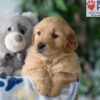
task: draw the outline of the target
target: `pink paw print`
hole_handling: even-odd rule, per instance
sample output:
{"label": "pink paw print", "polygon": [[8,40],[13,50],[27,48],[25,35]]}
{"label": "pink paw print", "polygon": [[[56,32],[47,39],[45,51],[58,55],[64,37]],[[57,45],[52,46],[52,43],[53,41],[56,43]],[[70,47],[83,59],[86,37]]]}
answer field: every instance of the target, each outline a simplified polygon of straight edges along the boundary
{"label": "pink paw print", "polygon": [[88,8],[91,10],[93,10],[95,7],[95,1],[91,0],[87,0],[89,1],[86,3]]}

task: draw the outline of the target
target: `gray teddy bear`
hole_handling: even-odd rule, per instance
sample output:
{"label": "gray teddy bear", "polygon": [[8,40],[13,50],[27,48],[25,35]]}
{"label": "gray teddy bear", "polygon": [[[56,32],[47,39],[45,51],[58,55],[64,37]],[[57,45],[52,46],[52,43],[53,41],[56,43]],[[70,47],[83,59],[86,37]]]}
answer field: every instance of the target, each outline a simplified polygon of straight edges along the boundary
{"label": "gray teddy bear", "polygon": [[34,14],[30,12],[28,12],[21,14],[16,13],[12,12],[0,12],[0,75],[20,75],[21,68],[24,63],[24,59],[26,55],[26,52],[29,47],[31,43],[32,31],[35,24],[37,24],[38,20],[35,14]]}

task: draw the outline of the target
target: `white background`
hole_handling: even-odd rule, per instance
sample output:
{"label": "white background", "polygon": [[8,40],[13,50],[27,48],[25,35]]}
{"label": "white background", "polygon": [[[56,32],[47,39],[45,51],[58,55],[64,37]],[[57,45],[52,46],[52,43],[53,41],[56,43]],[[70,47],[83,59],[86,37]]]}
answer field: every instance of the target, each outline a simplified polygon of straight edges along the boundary
{"label": "white background", "polygon": [[17,6],[18,6],[19,2],[20,1],[22,0],[0,0],[0,11],[15,11]]}

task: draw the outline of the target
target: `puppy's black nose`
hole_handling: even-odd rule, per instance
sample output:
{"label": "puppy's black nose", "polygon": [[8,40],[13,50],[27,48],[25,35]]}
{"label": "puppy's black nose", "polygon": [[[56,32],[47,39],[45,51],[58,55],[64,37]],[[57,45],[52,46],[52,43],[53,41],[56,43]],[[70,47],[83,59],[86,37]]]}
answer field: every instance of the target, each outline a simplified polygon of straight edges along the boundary
{"label": "puppy's black nose", "polygon": [[44,48],[45,46],[45,44],[43,43],[39,43],[38,46],[39,51],[40,50]]}

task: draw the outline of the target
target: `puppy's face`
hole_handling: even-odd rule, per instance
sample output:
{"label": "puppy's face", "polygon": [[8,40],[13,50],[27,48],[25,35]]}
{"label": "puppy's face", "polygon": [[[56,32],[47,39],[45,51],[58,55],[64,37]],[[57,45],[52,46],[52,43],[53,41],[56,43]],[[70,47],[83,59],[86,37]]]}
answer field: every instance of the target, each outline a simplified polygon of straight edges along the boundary
{"label": "puppy's face", "polygon": [[32,40],[33,41],[33,45],[36,51],[41,54],[47,56],[49,56],[58,55],[62,53],[67,52],[74,50],[75,50],[77,43],[76,38],[74,33],[67,23],[62,19],[57,17],[48,17],[44,19],[34,28]]}

